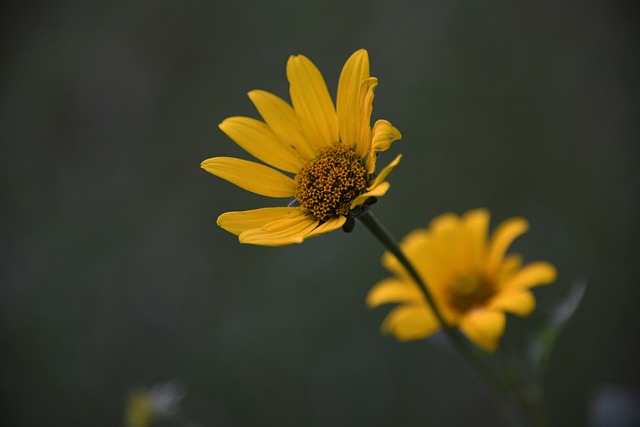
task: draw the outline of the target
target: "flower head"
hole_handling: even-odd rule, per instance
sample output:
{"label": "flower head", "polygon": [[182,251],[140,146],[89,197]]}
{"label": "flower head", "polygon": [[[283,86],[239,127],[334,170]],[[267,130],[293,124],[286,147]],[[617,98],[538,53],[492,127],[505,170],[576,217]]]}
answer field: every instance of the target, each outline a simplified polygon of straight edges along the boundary
{"label": "flower head", "polygon": [[221,123],[219,128],[241,147],[266,165],[234,158],[216,157],[203,161],[201,166],[207,171],[248,191],[268,197],[293,199],[293,203],[286,206],[223,213],[218,219],[218,225],[239,237],[240,242],[268,246],[279,246],[302,242],[306,238],[329,232],[344,226],[352,213],[373,197],[384,196],[390,185],[384,180],[401,159],[400,154],[377,175],[375,174],[377,154],[388,149],[392,142],[401,138],[401,133],[386,120],[377,120],[372,129],[370,124],[374,91],[378,84],[377,79],[369,76],[369,61],[367,51],[362,49],[351,55],[344,66],[339,81],[335,108],[321,73],[309,59],[301,55],[291,56],[287,64],[287,76],[289,81],[292,106],[282,99],[268,92],[254,89],[248,95],[265,122],[245,117],[231,117]]}
{"label": "flower head", "polygon": [[[505,253],[516,237],[526,232],[528,224],[524,218],[512,218],[501,223],[489,238],[488,234],[489,212],[484,209],[476,209],[468,212],[461,217],[452,213],[444,214],[432,220],[428,229],[418,229],[406,236],[401,243],[401,248],[426,285],[445,321],[451,326],[456,326],[472,341],[487,352],[495,350],[504,331],[506,319],[505,312],[521,316],[528,316],[535,307],[535,299],[529,288],[553,282],[556,276],[556,269],[548,262],[533,262],[523,266],[521,256]],[[371,308],[386,303],[400,303],[388,315],[382,324],[382,331],[393,334],[398,340],[413,340],[426,337],[438,331],[441,326],[418,287],[394,256],[386,252],[382,261],[384,266],[396,276],[377,283],[368,294],[367,303]]]}

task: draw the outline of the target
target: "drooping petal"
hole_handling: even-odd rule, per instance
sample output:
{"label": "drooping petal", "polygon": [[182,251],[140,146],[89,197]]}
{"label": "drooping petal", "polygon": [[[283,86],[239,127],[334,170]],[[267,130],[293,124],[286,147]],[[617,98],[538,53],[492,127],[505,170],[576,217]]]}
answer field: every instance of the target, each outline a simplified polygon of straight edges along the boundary
{"label": "drooping petal", "polygon": [[506,320],[505,314],[501,312],[483,310],[479,310],[467,314],[462,320],[459,326],[461,331],[472,341],[479,347],[488,352],[492,352],[497,349],[500,339],[504,331]]}
{"label": "drooping petal", "polygon": [[294,196],[297,188],[295,181],[281,173],[269,167],[249,161],[227,157],[214,157],[206,160],[202,162],[201,167],[207,171],[240,187],[248,191],[265,196],[279,198]]}
{"label": "drooping petal", "polygon": [[304,130],[293,108],[286,102],[277,96],[265,91],[259,90],[254,90],[247,94],[266,123],[282,142],[291,149],[299,153],[301,158],[306,162],[316,157],[319,151],[312,142]]}
{"label": "drooping petal", "polygon": [[487,308],[488,310],[495,311],[506,311],[519,316],[527,316],[535,309],[536,301],[531,291],[523,291],[521,292],[504,292],[499,294],[491,300]]}
{"label": "drooping petal", "polygon": [[394,278],[387,278],[376,284],[368,293],[366,301],[367,306],[373,308],[386,303],[403,303],[424,304],[424,297],[418,288],[414,283]]}
{"label": "drooping petal", "polygon": [[390,182],[383,182],[371,190],[361,194],[354,199],[351,203],[351,209],[362,204],[370,197],[380,197],[384,195],[388,190],[390,186]]}
{"label": "drooping petal", "polygon": [[528,228],[528,222],[523,218],[514,217],[503,222],[496,228],[493,234],[489,248],[489,252],[487,264],[487,270],[489,274],[494,274],[498,268],[508,248],[515,239],[516,238],[526,232]]}
{"label": "drooping petal", "polygon": [[266,123],[247,117],[232,117],[226,119],[219,125],[220,129],[246,151],[258,159],[270,165],[285,171],[295,173],[299,172],[305,164],[304,156],[300,153],[298,148],[289,144],[284,143],[272,130]]}
{"label": "drooping petal", "polygon": [[293,106],[303,126],[317,149],[331,145],[338,142],[339,138],[338,121],[335,108],[322,75],[313,63],[303,55],[290,56],[287,66],[287,77],[290,83],[290,94]]}
{"label": "drooping petal", "polygon": [[399,341],[406,341],[424,338],[436,332],[440,329],[440,325],[434,314],[424,306],[399,306],[391,311],[384,320],[381,328],[384,333],[392,333]]}
{"label": "drooping petal", "polygon": [[323,234],[328,233],[342,227],[347,219],[345,216],[339,216],[330,219],[325,222],[321,224],[307,235],[307,238],[314,237]]}
{"label": "drooping petal", "polygon": [[305,215],[300,210],[300,214],[297,216],[277,220],[264,225],[260,228],[251,229],[243,232],[239,235],[240,243],[255,244],[265,246],[283,246],[297,243],[301,243],[310,232],[317,227],[319,221],[309,215]]}
{"label": "drooping petal", "polygon": [[270,207],[251,210],[228,212],[223,214],[218,217],[217,224],[222,228],[236,235],[250,229],[259,228],[268,223],[277,220],[299,215],[301,211],[299,207]]}
{"label": "drooping petal", "polygon": [[533,262],[526,265],[506,282],[502,286],[505,291],[511,292],[530,288],[536,286],[549,284],[555,281],[557,273],[554,266],[547,262],[538,261],[540,262]]}
{"label": "drooping petal", "polygon": [[360,100],[360,91],[362,82],[369,79],[369,60],[367,50],[361,49],[351,55],[345,64],[341,73],[338,86],[337,99],[337,112],[341,141],[345,144],[350,147],[357,145],[360,135],[360,128],[362,121],[362,106],[359,102]]}

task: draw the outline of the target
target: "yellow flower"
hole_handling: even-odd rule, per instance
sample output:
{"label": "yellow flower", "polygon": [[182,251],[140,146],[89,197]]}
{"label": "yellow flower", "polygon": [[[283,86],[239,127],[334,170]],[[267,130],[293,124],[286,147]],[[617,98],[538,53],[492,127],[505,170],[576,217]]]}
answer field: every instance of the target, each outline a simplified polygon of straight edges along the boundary
{"label": "yellow flower", "polygon": [[370,120],[377,79],[369,76],[369,58],[366,50],[362,49],[351,55],[344,66],[339,81],[335,108],[321,73],[309,59],[302,55],[292,56],[288,59],[287,69],[292,106],[282,99],[268,92],[257,90],[249,92],[249,97],[265,122],[246,117],[230,117],[220,124],[220,129],[245,150],[268,166],[236,158],[216,157],[203,161],[201,166],[207,171],[248,191],[268,197],[295,199],[291,205],[225,213],[217,219],[218,226],[239,236],[239,242],[267,246],[278,246],[300,243],[306,238],[329,232],[342,227],[350,216],[370,198],[384,195],[390,185],[384,180],[401,159],[400,154],[376,176],[375,171],[377,153],[387,150],[392,142],[401,138],[401,133],[386,120],[378,120],[371,129]]}
{"label": "yellow flower", "polygon": [[[428,229],[418,229],[406,236],[401,243],[401,248],[427,286],[446,323],[457,327],[475,344],[486,351],[492,352],[497,348],[505,327],[505,311],[520,316],[528,316],[535,307],[535,299],[529,288],[553,282],[556,277],[555,267],[546,262],[533,262],[523,266],[521,256],[514,254],[506,255],[506,251],[515,238],[527,231],[529,222],[522,218],[512,218],[501,223],[489,238],[488,234],[489,212],[484,209],[477,209],[468,212],[461,217],[452,213],[444,214],[432,220]],[[427,337],[440,329],[440,324],[425,299],[420,289],[392,254],[386,252],[382,260],[384,266],[396,276],[377,283],[368,294],[367,303],[371,308],[386,303],[400,303],[388,315],[382,325],[383,332],[390,333],[400,340],[413,340]]]}
{"label": "yellow flower", "polygon": [[126,406],[125,413],[125,421],[124,423],[125,427],[150,427],[154,417],[153,414],[154,413],[152,403],[149,394],[146,390],[134,390],[129,395]]}

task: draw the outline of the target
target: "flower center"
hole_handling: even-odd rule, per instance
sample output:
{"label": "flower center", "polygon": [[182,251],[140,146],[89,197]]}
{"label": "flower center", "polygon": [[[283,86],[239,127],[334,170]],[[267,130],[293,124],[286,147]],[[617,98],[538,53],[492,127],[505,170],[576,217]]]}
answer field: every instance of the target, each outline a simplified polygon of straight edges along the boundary
{"label": "flower center", "polygon": [[367,179],[367,173],[362,161],[353,150],[341,144],[336,144],[322,151],[318,157],[310,162],[296,175],[295,179],[298,187],[295,196],[304,210],[310,213],[320,221],[325,221],[333,217],[348,214],[351,202],[366,189]]}
{"label": "flower center", "polygon": [[482,275],[476,274],[470,274],[458,276],[449,284],[449,301],[451,306],[458,311],[462,313],[466,312],[485,303],[494,293],[494,289],[491,283],[485,279]]}

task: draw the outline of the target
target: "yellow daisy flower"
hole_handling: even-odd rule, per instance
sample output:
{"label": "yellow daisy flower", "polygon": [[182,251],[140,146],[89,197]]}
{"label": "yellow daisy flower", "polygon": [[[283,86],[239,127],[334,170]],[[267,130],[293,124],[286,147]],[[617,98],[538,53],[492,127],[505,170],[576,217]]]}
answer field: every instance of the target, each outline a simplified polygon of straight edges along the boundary
{"label": "yellow daisy flower", "polygon": [[[489,238],[488,236],[489,212],[485,209],[477,209],[468,212],[461,217],[452,213],[444,214],[432,220],[428,229],[418,229],[406,236],[401,243],[402,250],[426,285],[445,322],[452,327],[457,327],[476,345],[488,352],[494,352],[505,329],[506,312],[521,316],[528,316],[535,307],[535,299],[529,288],[553,282],[556,277],[555,267],[546,262],[534,262],[523,266],[521,256],[514,254],[506,255],[506,251],[515,238],[527,231],[529,222],[522,218],[512,218],[501,223]],[[376,284],[368,294],[367,303],[371,308],[387,303],[400,303],[388,315],[382,325],[383,332],[390,333],[400,340],[413,340],[427,337],[440,329],[440,324],[417,284],[411,279],[406,270],[391,253],[385,253],[382,260],[383,266],[396,275]]]}
{"label": "yellow daisy flower", "polygon": [[385,194],[390,185],[384,180],[401,159],[400,154],[376,176],[375,172],[377,153],[387,150],[392,142],[401,138],[401,133],[386,120],[378,120],[371,129],[370,120],[377,79],[369,76],[369,60],[367,50],[361,49],[351,55],[344,66],[339,81],[335,108],[321,73],[309,59],[302,55],[290,56],[287,65],[287,77],[289,81],[292,106],[282,99],[268,92],[257,90],[249,92],[249,97],[265,122],[246,117],[231,117],[220,123],[220,129],[245,150],[268,166],[245,160],[226,157],[216,157],[205,160],[201,165],[205,170],[248,191],[268,197],[295,199],[287,206],[265,208],[221,214],[216,222],[220,227],[239,236],[239,242],[267,246],[278,246],[300,243],[306,238],[329,232],[344,226],[348,219],[377,197]]}

